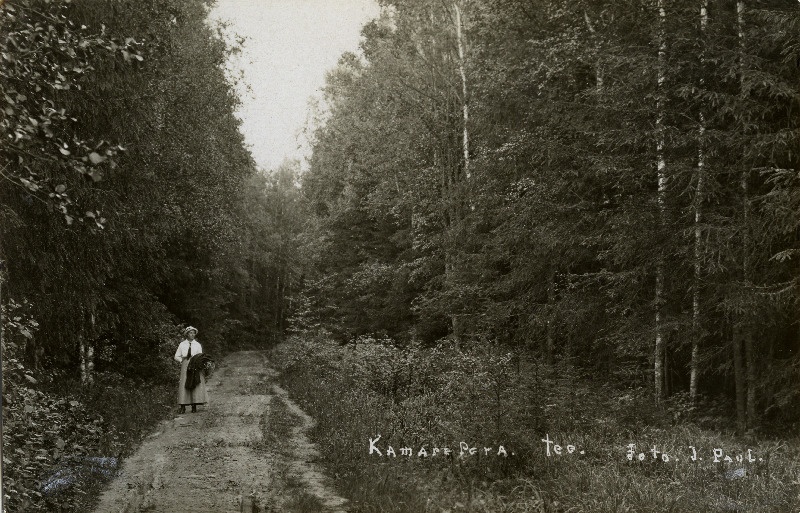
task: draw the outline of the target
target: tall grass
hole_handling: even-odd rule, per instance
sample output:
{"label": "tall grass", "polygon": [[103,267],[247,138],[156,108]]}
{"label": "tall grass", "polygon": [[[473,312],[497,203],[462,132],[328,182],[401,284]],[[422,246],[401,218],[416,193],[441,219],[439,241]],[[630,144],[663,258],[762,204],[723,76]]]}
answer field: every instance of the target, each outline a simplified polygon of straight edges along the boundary
{"label": "tall grass", "polygon": [[[501,512],[778,511],[800,511],[800,453],[798,441],[754,441],[747,445],[730,434],[705,430],[687,421],[676,422],[677,412],[655,407],[644,390],[620,390],[583,375],[568,364],[549,366],[511,354],[499,346],[476,347],[462,353],[448,348],[396,347],[388,340],[362,339],[344,347],[320,337],[291,340],[275,349],[273,359],[290,394],[318,422],[312,434],[341,493],[350,499],[353,511],[376,512],[469,511]],[[560,455],[546,453],[545,435],[562,447]],[[732,456],[733,462],[713,462],[715,447]],[[475,455],[459,456],[461,441],[479,449]],[[370,442],[378,437],[382,456],[369,453]],[[450,447],[454,454],[431,456],[432,448]],[[749,448],[756,461],[736,461]],[[629,443],[637,445],[632,462],[626,457]],[[400,456],[400,447],[411,447],[413,456]],[[696,448],[698,461],[691,461],[691,445]],[[501,444],[510,456],[496,455]],[[399,456],[385,456],[389,445]],[[429,457],[417,456],[423,446]]]}

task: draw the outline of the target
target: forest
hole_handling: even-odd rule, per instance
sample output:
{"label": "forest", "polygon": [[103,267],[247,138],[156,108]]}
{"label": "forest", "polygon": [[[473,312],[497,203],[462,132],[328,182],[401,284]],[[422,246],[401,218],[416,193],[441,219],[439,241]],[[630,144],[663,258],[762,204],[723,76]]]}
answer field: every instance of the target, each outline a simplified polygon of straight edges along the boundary
{"label": "forest", "polygon": [[[122,460],[173,406],[171,357],[183,326],[197,325],[206,351],[219,356],[243,348],[270,350],[283,383],[319,423],[313,434],[340,489],[364,511],[796,511],[800,404],[800,3],[794,0],[381,0],[381,16],[363,27],[360,52],[344,54],[327,76],[321,109],[308,129],[312,151],[306,165],[291,160],[272,170],[258,169],[239,131],[235,82],[224,63],[237,49],[206,21],[211,3],[201,0],[91,0],[8,0],[0,5],[0,133],[0,300],[2,304],[3,504],[12,511],[83,511],[111,471],[85,461],[99,456]],[[650,440],[675,453],[678,446],[751,448],[768,457],[732,475],[724,468],[630,466],[624,448],[638,437],[645,452]],[[383,462],[367,454],[368,442],[383,432],[380,446],[455,446],[464,440],[516,448],[520,456],[428,464]],[[541,450],[544,435],[591,449],[587,457],[554,461]],[[52,480],[66,464],[87,467],[74,477]],[[668,487],[677,479],[690,491],[679,494]]]}

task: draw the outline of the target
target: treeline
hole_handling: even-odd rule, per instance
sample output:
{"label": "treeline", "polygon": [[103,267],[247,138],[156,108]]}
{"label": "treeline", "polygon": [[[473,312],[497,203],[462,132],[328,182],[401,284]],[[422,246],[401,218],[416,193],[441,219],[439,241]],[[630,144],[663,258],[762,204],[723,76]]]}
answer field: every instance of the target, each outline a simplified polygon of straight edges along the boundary
{"label": "treeline", "polygon": [[304,284],[309,307],[298,316],[298,328],[322,323],[342,340],[380,332],[401,341],[452,339],[457,346],[498,340],[549,360],[568,359],[629,384],[652,387],[657,401],[668,396],[694,407],[702,398],[727,398],[740,432],[759,427],[765,417],[771,421],[798,419],[800,258],[800,7],[794,0],[577,1],[461,0],[446,2],[383,1],[383,15],[363,29],[362,57],[346,54],[328,77],[324,98],[331,109],[328,121],[316,131],[311,162],[302,184],[314,219],[305,237],[311,266]]}
{"label": "treeline", "polygon": [[[16,510],[42,503],[44,471],[68,454],[112,455],[110,446],[90,437],[113,438],[106,422],[137,415],[136,408],[151,402],[131,424],[131,429],[146,429],[145,423],[162,397],[140,397],[145,386],[177,378],[171,363],[182,325],[198,326],[204,349],[214,355],[242,345],[263,346],[279,340],[287,315],[285,306],[296,272],[286,262],[292,225],[286,218],[297,197],[297,163],[288,162],[273,174],[259,172],[243,142],[234,113],[238,101],[225,72],[225,58],[232,49],[206,20],[210,3],[201,0],[123,1],[15,0],[0,5],[0,129],[2,137],[0,148],[0,292],[2,299],[3,420],[4,489],[7,505]],[[93,426],[87,415],[107,414],[101,393],[95,405],[62,399],[57,393],[82,393],[74,385],[95,382],[106,390],[107,402],[127,396],[114,415]],[[131,435],[118,432],[119,440],[130,443]],[[69,509],[70,499],[55,501]],[[92,425],[92,436],[81,431]]]}
{"label": "treeline", "polygon": [[284,321],[285,272],[285,202],[291,204],[298,165],[289,162],[273,174],[259,173],[242,139],[234,113],[237,102],[223,68],[228,48],[206,23],[206,2],[177,0],[144,5],[137,2],[7,2],[3,7],[2,128],[3,132],[2,245],[4,305],[11,306],[5,321],[28,316],[37,322],[37,337],[30,329],[11,331],[6,336],[20,335],[31,362],[77,365],[81,346],[109,361],[131,355],[156,354],[160,343],[175,336],[175,323],[200,326],[203,341],[221,348],[224,340],[261,343],[277,340]]}

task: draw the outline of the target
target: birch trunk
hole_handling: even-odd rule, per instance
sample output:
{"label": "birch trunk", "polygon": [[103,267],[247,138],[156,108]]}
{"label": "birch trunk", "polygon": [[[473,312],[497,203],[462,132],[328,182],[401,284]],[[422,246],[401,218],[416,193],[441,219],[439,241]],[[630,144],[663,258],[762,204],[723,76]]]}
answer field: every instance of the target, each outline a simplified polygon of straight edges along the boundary
{"label": "birch trunk", "polygon": [[[694,259],[693,303],[692,326],[692,343],[690,367],[690,399],[693,405],[696,401],[698,392],[699,370],[699,350],[701,335],[701,309],[700,296],[702,265],[702,232],[701,227],[703,212],[705,169],[705,139],[706,123],[702,104],[701,104],[699,118],[697,181],[695,195]],[[707,10],[708,0],[702,0],[700,10],[701,51],[700,58],[700,90],[704,90],[705,36],[708,19]]]}
{"label": "birch trunk", "polygon": [[87,367],[87,346],[82,335],[79,340],[80,371],[81,379],[81,384],[86,385],[88,380]]}
{"label": "birch trunk", "polygon": [[[5,317],[3,307],[3,288],[5,277],[5,260],[0,257],[0,347],[0,351],[4,351],[5,347],[4,341],[5,331]],[[2,255],[2,251],[0,248],[0,255]]]}
{"label": "birch trunk", "polygon": [[670,376],[671,376],[670,353],[669,348],[669,344],[667,341],[664,345],[664,361],[663,365],[664,373],[664,386],[663,391],[665,396],[668,397],[670,396],[672,390]]}
{"label": "birch trunk", "polygon": [[589,31],[596,40],[595,45],[595,49],[597,56],[595,66],[596,70],[596,90],[598,102],[599,102],[601,94],[603,90],[604,80],[604,72],[601,57],[602,59],[602,49],[596,31],[587,12],[584,10],[584,18]]}
{"label": "birch trunk", "polygon": [[[659,20],[659,44],[657,64],[656,144],[657,172],[658,187],[657,192],[657,199],[659,214],[659,230],[666,230],[665,211],[666,187],[667,183],[666,172],[666,163],[664,153],[665,140],[664,131],[664,97],[663,88],[665,79],[666,51],[666,35],[665,28],[666,14],[664,4],[666,0],[658,0]],[[664,340],[663,326],[664,280],[664,262],[663,257],[659,256],[656,266],[655,313],[654,382],[656,403],[660,401],[663,396],[664,371],[663,366]]]}
{"label": "birch trunk", "polygon": [[469,136],[468,125],[469,119],[468,92],[465,68],[465,53],[461,11],[457,3],[453,4],[456,17],[456,30],[458,53],[458,66],[461,79],[462,91],[463,132],[462,140],[463,148],[463,164],[465,177],[469,182],[471,175],[469,149]]}
{"label": "birch trunk", "polygon": [[[94,348],[92,343],[87,341],[87,336],[84,328],[79,336],[80,367],[81,375],[81,383],[84,385],[92,385],[94,382],[93,376],[94,368]],[[94,337],[95,329],[95,317],[93,313],[90,314],[90,327],[88,339]]]}
{"label": "birch trunk", "polygon": [[[470,210],[475,208],[469,197],[469,182],[471,178],[471,166],[469,150],[469,116],[468,93],[465,64],[465,46],[463,30],[462,14],[458,3],[454,1],[453,6],[455,14],[456,39],[458,55],[458,66],[461,82],[461,106],[463,127],[462,136],[463,174],[467,184],[466,191],[467,196],[466,201],[458,200],[458,206],[469,205]],[[464,314],[454,312],[451,316],[452,329],[456,350],[460,350],[462,337],[464,329]],[[459,208],[457,223],[451,225],[463,230],[461,208]],[[453,274],[455,270],[455,264],[451,260],[449,273]],[[454,177],[453,184],[458,184],[460,180]],[[454,250],[459,249],[454,246]]]}
{"label": "birch trunk", "polygon": [[90,385],[94,385],[94,346],[90,343],[88,343],[86,349],[86,379],[85,384]]}
{"label": "birch trunk", "polygon": [[276,343],[279,341],[281,333],[281,310],[282,300],[281,285],[283,278],[283,272],[281,269],[277,274],[275,286],[275,296],[273,320],[273,327],[276,334],[274,340]]}

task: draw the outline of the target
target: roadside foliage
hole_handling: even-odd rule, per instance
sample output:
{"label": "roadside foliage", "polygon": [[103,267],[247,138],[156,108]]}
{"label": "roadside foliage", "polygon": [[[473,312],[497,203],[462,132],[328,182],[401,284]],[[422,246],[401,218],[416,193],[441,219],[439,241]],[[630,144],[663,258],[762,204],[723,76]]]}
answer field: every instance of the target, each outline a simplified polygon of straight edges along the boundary
{"label": "roadside foliage", "polygon": [[798,161],[800,89],[800,5],[794,1],[595,2],[460,0],[456,2],[385,1],[383,15],[363,29],[362,56],[346,54],[329,74],[325,93],[331,116],[315,133],[310,170],[302,179],[313,217],[307,244],[313,265],[306,277],[306,296],[313,299],[304,317],[309,326],[323,324],[339,340],[381,333],[399,341],[499,342],[550,361],[567,359],[627,384],[652,387],[656,400],[683,397],[694,409],[702,400],[728,400],[739,432],[790,425],[800,414],[798,345],[800,341],[800,179]]}
{"label": "roadside foliage", "polygon": [[285,298],[297,279],[286,260],[292,236],[277,203],[290,213],[296,163],[286,163],[280,179],[258,171],[243,141],[234,112],[238,102],[225,69],[226,57],[234,50],[207,20],[208,2],[189,0],[149,2],[74,2],[67,0],[11,0],[0,4],[0,287],[2,314],[4,507],[9,511],[85,511],[99,487],[116,472],[119,461],[170,408],[175,369],[170,365],[182,324],[201,326],[201,342],[208,353],[219,357],[231,347],[277,341],[286,318]]}
{"label": "roadside foliage", "polygon": [[[208,25],[209,0],[113,1],[9,0],[0,3],[0,338],[3,381],[3,502],[8,511],[84,511],[143,435],[170,411],[175,374],[171,359],[183,325],[198,325],[204,350],[216,358],[236,348],[266,348],[295,335],[275,353],[287,387],[321,424],[316,436],[348,494],[393,511],[476,508],[492,511],[612,509],[619,497],[632,497],[641,508],[797,508],[796,469],[778,460],[745,468],[746,476],[683,471],[671,482],[661,468],[605,464],[618,455],[614,434],[643,434],[666,448],[695,437],[708,446],[760,439],[763,454],[796,456],[796,447],[780,444],[800,419],[800,9],[797,0],[454,0],[380,0],[382,15],[363,28],[360,52],[344,54],[327,76],[321,115],[310,133],[308,171],[292,160],[273,170],[259,170],[244,144],[235,112],[238,102],[225,61],[236,49],[222,28]],[[349,456],[382,433],[381,444],[444,446],[455,440],[518,447],[525,458],[429,467],[430,473]],[[541,457],[541,433],[566,433],[595,451],[557,467]],[[435,485],[440,492],[427,505],[414,502]],[[678,480],[693,491],[679,497],[668,490]]]}

